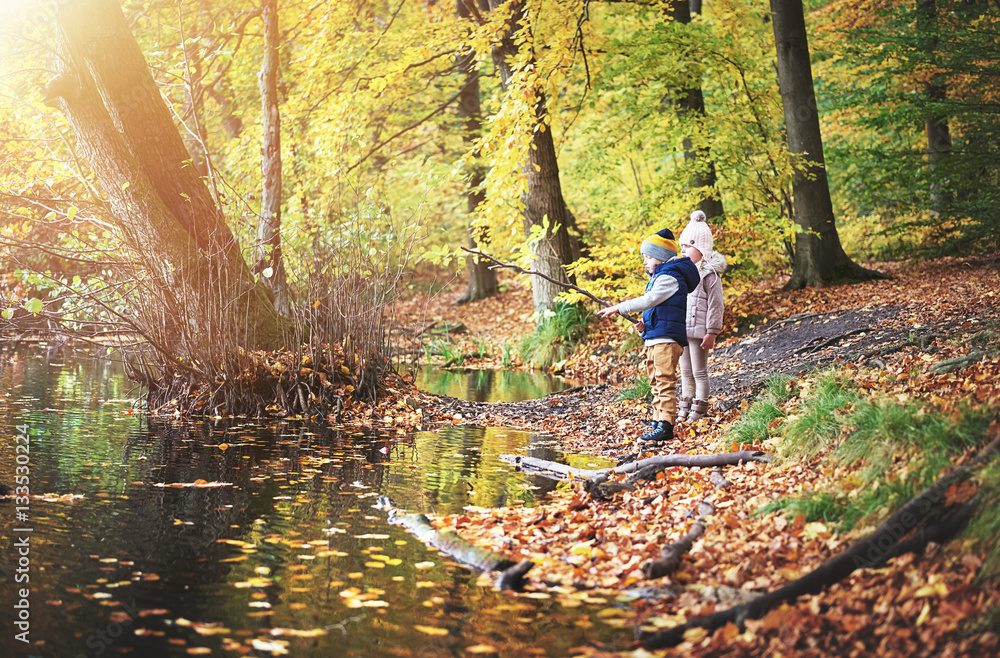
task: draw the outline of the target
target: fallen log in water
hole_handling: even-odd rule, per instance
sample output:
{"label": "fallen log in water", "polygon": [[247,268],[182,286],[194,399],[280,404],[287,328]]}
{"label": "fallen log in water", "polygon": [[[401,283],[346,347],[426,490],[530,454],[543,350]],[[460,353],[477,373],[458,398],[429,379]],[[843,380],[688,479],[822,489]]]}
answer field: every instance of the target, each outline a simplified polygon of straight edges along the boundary
{"label": "fallen log in water", "polygon": [[[684,640],[684,634],[688,629],[698,627],[713,631],[731,622],[742,630],[745,619],[759,619],[779,603],[793,600],[802,595],[819,593],[824,588],[840,581],[859,568],[877,568],[891,558],[903,553],[920,551],[930,542],[944,543],[960,530],[971,516],[978,501],[978,497],[950,508],[948,513],[921,529],[917,527],[929,518],[932,512],[947,508],[947,491],[951,486],[969,478],[976,469],[1000,451],[1000,436],[996,436],[970,463],[951,471],[904,505],[874,531],[856,542],[809,573],[748,603],[692,619],[681,625],[649,635],[640,640],[644,649],[655,650],[675,646]],[[902,540],[914,530],[918,531],[911,539]]]}
{"label": "fallen log in water", "polygon": [[597,478],[606,478],[612,475],[634,473],[646,467],[658,467],[662,468],[675,466],[690,467],[708,467],[734,465],[753,461],[758,462],[772,462],[774,457],[759,451],[744,450],[736,452],[716,454],[674,454],[657,456],[606,469],[580,469],[556,462],[520,455],[501,454],[499,458],[520,467],[524,470],[534,472],[541,475],[556,474],[564,478],[590,480]]}
{"label": "fallen log in water", "polygon": [[524,583],[524,575],[535,564],[527,559],[517,563],[495,552],[475,546],[452,531],[436,529],[426,515],[407,513],[397,508],[388,497],[382,496],[377,501],[377,507],[389,511],[388,522],[403,527],[425,544],[447,555],[461,564],[481,573],[498,572],[497,585],[500,589],[522,590]]}

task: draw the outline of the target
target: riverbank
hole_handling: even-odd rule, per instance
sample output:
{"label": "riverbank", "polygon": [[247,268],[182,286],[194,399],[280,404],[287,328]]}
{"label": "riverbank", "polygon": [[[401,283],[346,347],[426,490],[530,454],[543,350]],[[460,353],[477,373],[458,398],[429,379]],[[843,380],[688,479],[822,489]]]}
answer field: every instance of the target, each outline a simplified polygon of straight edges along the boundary
{"label": "riverbank", "polygon": [[[625,483],[624,477],[610,476],[622,486],[610,495],[597,495],[580,481],[559,489],[533,509],[472,509],[435,519],[436,524],[515,561],[532,560],[528,589],[540,596],[565,588],[590,590],[610,601],[634,596],[633,604],[613,608],[608,621],[640,629],[643,638],[791,584],[873,531],[910,497],[953,468],[967,463],[996,433],[1000,400],[1000,278],[996,260],[941,260],[913,266],[888,265],[892,280],[791,292],[764,286],[728,303],[726,327],[709,362],[713,382],[712,415],[692,427],[683,427],[665,452],[706,454],[748,449],[772,454],[776,461],[725,468],[726,486],[716,487],[707,469],[668,467],[645,481]],[[743,624],[689,629],[674,651],[688,655],[759,655],[768,651],[801,655],[852,655],[858,652],[892,655],[980,655],[996,651],[1000,598],[995,591],[996,551],[973,532],[968,536],[895,557],[885,567],[860,569],[816,594],[794,598]],[[584,384],[577,390],[523,403],[476,403],[445,399],[424,400],[423,415],[432,424],[490,424],[551,433],[570,451],[626,458],[644,457],[633,444],[648,415],[647,401],[619,399],[638,372],[640,349],[627,350],[629,327],[592,319],[589,339],[557,369]],[[400,319],[419,317],[423,326],[464,324],[467,344],[509,345],[530,326],[531,292],[516,287],[496,298],[462,307],[449,307],[445,294],[397,311]],[[976,524],[998,495],[995,482],[975,475],[947,496],[944,516],[980,495]],[[660,555],[664,546],[689,535],[698,521],[704,525],[671,575],[646,579],[642,566]],[[906,422],[886,424],[850,456],[864,413],[876,414],[897,411]],[[925,445],[913,438],[926,418],[943,419],[939,429],[928,432],[945,440]],[[580,655],[602,655],[600,648],[580,647]],[[496,356],[468,365],[496,366]]]}

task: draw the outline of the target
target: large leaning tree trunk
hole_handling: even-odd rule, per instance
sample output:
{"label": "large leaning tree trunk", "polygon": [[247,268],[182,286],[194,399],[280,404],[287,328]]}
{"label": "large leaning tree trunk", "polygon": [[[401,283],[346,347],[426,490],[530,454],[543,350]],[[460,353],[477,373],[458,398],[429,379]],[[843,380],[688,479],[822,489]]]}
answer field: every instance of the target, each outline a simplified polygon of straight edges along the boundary
{"label": "large leaning tree trunk", "polygon": [[[551,309],[556,298],[563,288],[551,280],[569,282],[564,267],[572,261],[572,239],[568,231],[567,207],[562,194],[557,161],[552,133],[543,120],[547,112],[544,91],[535,89],[537,102],[534,106],[534,120],[539,129],[533,131],[531,145],[525,157],[523,168],[527,181],[526,189],[522,196],[524,228],[526,237],[531,235],[532,226],[542,226],[547,216],[548,226],[542,238],[535,243],[533,269],[548,276],[550,280],[537,276],[531,277],[535,310],[539,313]],[[524,44],[520,47],[531,47],[530,27],[525,16],[523,3],[516,0],[489,0],[490,9],[495,12],[504,5],[510,3],[511,15],[500,40],[493,46],[492,56],[504,93],[508,91],[515,73],[510,63],[517,55],[519,46],[516,40],[519,33],[529,38],[518,39]]]}
{"label": "large leaning tree trunk", "polygon": [[[714,194],[703,196],[698,203],[698,208],[703,211],[709,220],[724,215],[723,203],[716,189],[718,181],[715,165],[707,148],[698,145],[688,136],[683,142],[685,161],[690,171],[690,186],[695,189],[705,189],[716,190]],[[683,91],[680,97],[675,102],[676,111],[689,122],[705,119],[706,111],[703,90],[699,81],[692,80],[691,86]],[[685,0],[671,0],[669,11],[672,19],[678,23],[686,25],[691,23],[692,15],[701,12],[701,4]]]}
{"label": "large leaning tree trunk", "polygon": [[278,87],[280,31],[276,0],[263,0],[262,18],[264,27],[263,60],[258,76],[262,107],[262,206],[257,228],[258,246],[257,266],[253,269],[270,274],[264,278],[274,296],[274,305],[280,313],[286,314],[290,312],[290,295],[285,268],[280,235],[282,192],[281,123],[279,108]]}
{"label": "large leaning tree trunk", "polygon": [[248,348],[273,349],[281,346],[287,321],[277,313],[263,286],[256,282],[242,255],[240,246],[194,166],[144,58],[116,0],[64,0],[56,6],[60,62],[59,74],[45,86],[45,101],[58,107],[68,118],[80,147],[106,194],[113,221],[144,272],[143,281],[161,306],[161,324],[157,335],[169,343],[158,347],[182,356],[198,350],[194,342],[217,341],[223,336]]}
{"label": "large leaning tree trunk", "polygon": [[794,220],[802,229],[796,236],[792,275],[785,288],[820,287],[837,279],[868,279],[883,276],[854,263],[844,252],[836,227],[824,161],[822,141],[812,75],[802,0],[770,0],[776,49],[777,69],[784,114],[787,140],[790,153],[801,157],[804,167],[796,171],[792,184]]}
{"label": "large leaning tree trunk", "polygon": [[[476,64],[474,52],[471,50],[458,56],[457,66],[464,76],[464,82],[460,92],[458,103],[459,114],[465,120],[465,131],[464,138],[467,146],[471,147],[479,137],[481,130],[481,109],[479,75]],[[453,302],[458,305],[480,300],[496,295],[498,291],[498,282],[496,273],[485,260],[469,254],[466,258],[469,273],[466,291]],[[482,166],[478,163],[473,163],[467,194],[467,212],[471,217],[486,196],[482,186],[485,178]],[[462,19],[471,18],[471,13],[465,2],[471,0],[456,0],[457,12]],[[468,239],[469,249],[477,249],[477,236],[482,230],[470,225]],[[478,0],[479,10],[490,11],[486,0]]]}

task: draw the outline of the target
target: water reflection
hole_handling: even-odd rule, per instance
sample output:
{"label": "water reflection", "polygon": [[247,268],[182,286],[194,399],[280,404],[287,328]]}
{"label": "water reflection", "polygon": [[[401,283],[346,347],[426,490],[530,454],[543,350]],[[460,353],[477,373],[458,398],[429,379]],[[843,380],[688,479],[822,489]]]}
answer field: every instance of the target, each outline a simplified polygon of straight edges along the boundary
{"label": "water reflection", "polygon": [[444,369],[428,367],[422,367],[409,371],[414,373],[414,383],[419,389],[432,393],[469,401],[490,402],[504,401],[509,402],[537,399],[572,387],[574,382],[542,372],[532,371],[458,369]]}
{"label": "water reflection", "polygon": [[[28,424],[31,436],[31,484],[33,493],[76,494],[80,499],[31,500],[30,649],[14,641],[9,631],[0,638],[0,655],[71,656],[117,655],[126,651],[153,656],[221,655],[368,656],[464,655],[470,646],[494,646],[499,655],[567,655],[570,648],[591,642],[625,643],[631,638],[595,617],[602,603],[574,607],[549,599],[515,598],[478,585],[475,575],[422,545],[372,507],[378,494],[388,495],[406,510],[451,514],[468,505],[531,505],[555,483],[526,476],[496,459],[496,454],[520,451],[550,459],[556,456],[545,437],[496,428],[451,428],[392,440],[348,430],[297,426],[285,423],[151,421],[130,413],[128,401],[135,393],[114,364],[73,358],[59,364],[28,356],[0,368],[0,482],[13,482],[16,425]],[[14,605],[13,528],[12,500],[3,502],[0,610],[6,619]]]}

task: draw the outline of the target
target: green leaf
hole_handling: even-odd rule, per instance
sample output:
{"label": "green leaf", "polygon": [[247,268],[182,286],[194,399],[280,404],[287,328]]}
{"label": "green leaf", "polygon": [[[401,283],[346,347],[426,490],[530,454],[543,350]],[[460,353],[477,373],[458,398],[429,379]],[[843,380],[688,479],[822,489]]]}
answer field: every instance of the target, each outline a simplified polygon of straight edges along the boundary
{"label": "green leaf", "polygon": [[70,206],[67,213],[68,219],[70,221],[72,221],[79,210],[76,206]]}
{"label": "green leaf", "polygon": [[273,268],[271,267],[266,267],[261,273],[261,275],[265,278],[270,278],[273,274]]}
{"label": "green leaf", "polygon": [[36,315],[42,311],[44,306],[42,300],[37,298],[33,298],[24,302],[24,307],[26,310],[34,315]]}
{"label": "green leaf", "polygon": [[14,309],[12,308],[7,308],[2,311],[2,317],[8,320],[12,319],[14,313]]}

